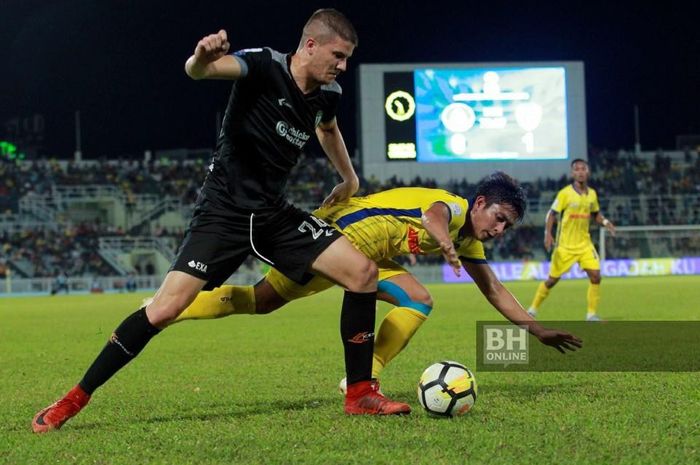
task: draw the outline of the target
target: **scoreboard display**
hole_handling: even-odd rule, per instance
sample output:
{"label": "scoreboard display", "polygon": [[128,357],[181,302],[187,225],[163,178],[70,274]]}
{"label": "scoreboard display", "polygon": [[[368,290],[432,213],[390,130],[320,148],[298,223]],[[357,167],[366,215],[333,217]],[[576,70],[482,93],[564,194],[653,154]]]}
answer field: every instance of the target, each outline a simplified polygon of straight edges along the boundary
{"label": "scoreboard display", "polygon": [[[525,63],[430,65],[360,65],[360,135],[363,165],[374,173],[400,174],[404,170],[408,176],[424,173],[435,177],[454,176],[460,170],[455,163],[467,163],[469,171],[483,173],[499,169],[528,173],[557,176],[567,171],[569,159],[586,157],[585,105],[583,64],[579,62],[543,63]],[[391,167],[378,168],[382,163],[395,164]],[[423,166],[419,170],[407,164]]]}

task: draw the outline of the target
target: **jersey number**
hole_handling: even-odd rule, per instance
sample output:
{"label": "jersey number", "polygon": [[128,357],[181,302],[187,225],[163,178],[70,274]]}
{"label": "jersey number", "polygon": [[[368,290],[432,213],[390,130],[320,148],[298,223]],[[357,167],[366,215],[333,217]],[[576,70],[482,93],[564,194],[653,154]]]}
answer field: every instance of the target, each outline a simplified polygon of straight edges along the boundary
{"label": "jersey number", "polygon": [[333,235],[333,230],[326,228],[329,228],[328,224],[324,222],[324,221],[313,216],[310,218],[317,224],[318,228],[307,221],[303,221],[298,228],[299,231],[303,233],[307,232],[311,232],[313,239],[316,240],[323,234],[328,237]]}

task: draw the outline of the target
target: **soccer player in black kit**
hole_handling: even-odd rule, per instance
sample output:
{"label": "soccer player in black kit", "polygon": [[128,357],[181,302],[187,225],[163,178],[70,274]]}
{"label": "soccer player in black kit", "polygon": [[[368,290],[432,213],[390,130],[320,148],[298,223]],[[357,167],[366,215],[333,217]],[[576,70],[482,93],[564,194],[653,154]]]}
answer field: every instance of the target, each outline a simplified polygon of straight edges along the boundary
{"label": "soccer player in black kit", "polygon": [[192,56],[186,61],[185,70],[192,79],[235,79],[230,96],[214,158],[197,201],[191,222],[172,266],[151,302],[128,317],[120,324],[79,383],[64,398],[38,412],[32,423],[34,432],[44,432],[59,428],[87,404],[93,392],[138,354],[152,338],[175,319],[194,299],[200,290],[218,288],[250,254],[276,267],[291,279],[302,283],[316,272],[346,288],[341,311],[341,336],[344,347],[348,387],[344,411],[349,414],[401,414],[410,412],[409,405],[390,400],[382,395],[377,381],[371,378],[377,281],[377,266],[353,247],[345,237],[319,219],[294,207],[285,201],[283,193],[289,173],[313,133],[342,178],[323,203],[329,204],[346,199],[355,193],[359,184],[334,115],[342,91],[335,78],[344,71],[357,43],[356,31],[346,17],[334,9],[317,10],[306,23],[296,53],[283,54],[267,48],[249,49],[230,54],[227,33],[222,30],[199,41]]}

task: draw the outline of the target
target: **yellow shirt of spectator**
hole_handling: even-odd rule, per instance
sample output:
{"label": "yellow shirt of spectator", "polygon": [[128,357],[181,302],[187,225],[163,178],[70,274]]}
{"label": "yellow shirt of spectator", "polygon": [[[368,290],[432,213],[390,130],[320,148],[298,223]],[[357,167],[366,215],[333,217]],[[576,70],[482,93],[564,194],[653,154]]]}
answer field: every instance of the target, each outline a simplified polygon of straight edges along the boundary
{"label": "yellow shirt of spectator", "polygon": [[557,228],[556,247],[568,252],[576,252],[593,246],[589,231],[590,218],[595,216],[600,209],[596,191],[588,186],[585,192],[578,192],[572,184],[559,191],[551,207],[552,211],[560,214]]}

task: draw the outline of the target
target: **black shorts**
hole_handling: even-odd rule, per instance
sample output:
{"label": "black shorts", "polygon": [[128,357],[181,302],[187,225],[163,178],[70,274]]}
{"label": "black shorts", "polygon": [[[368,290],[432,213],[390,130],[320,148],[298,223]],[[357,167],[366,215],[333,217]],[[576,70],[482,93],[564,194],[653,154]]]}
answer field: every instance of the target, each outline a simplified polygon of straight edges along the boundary
{"label": "black shorts", "polygon": [[276,268],[289,278],[301,284],[310,279],[309,269],[314,260],[332,243],[340,237],[341,233],[314,216],[285,202],[278,209],[258,212],[244,211],[233,213],[229,211],[197,211],[190,224],[171,269],[183,272],[207,281],[203,290],[210,290],[219,286],[232,275],[249,255],[253,255]]}

